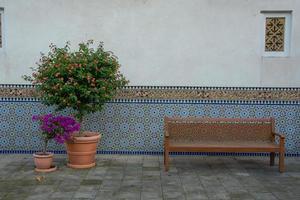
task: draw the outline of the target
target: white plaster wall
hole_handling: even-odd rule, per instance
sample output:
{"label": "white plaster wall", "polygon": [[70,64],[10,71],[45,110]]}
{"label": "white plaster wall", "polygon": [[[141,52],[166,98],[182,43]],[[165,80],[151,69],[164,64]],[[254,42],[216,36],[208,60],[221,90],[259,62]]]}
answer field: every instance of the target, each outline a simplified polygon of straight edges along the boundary
{"label": "white plaster wall", "polygon": [[[0,51],[0,83],[26,83],[22,80],[21,75],[31,73],[29,66],[35,66],[35,62],[39,59],[39,52],[48,52],[48,46],[51,42],[61,46],[68,40],[74,45],[81,41],[92,39],[99,41],[104,41],[106,49],[112,51],[117,55],[122,66],[121,70],[130,81],[130,85],[179,85],[202,86],[273,86],[300,87],[300,0],[294,0],[0,0],[0,7],[4,7],[4,36],[5,46]],[[290,56],[285,58],[262,58],[263,31],[261,10],[292,10],[292,32]]]}

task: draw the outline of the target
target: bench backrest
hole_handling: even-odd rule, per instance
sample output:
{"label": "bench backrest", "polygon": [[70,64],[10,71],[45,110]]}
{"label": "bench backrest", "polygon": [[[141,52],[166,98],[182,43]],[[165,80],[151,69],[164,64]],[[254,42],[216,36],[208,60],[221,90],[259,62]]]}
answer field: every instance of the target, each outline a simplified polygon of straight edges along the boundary
{"label": "bench backrest", "polygon": [[167,131],[169,135],[170,140],[179,141],[185,140],[186,141],[218,141],[222,142],[231,141],[253,141],[268,142],[273,141],[274,123],[274,118],[260,119],[243,119],[213,118],[173,118],[165,117],[165,131]]}

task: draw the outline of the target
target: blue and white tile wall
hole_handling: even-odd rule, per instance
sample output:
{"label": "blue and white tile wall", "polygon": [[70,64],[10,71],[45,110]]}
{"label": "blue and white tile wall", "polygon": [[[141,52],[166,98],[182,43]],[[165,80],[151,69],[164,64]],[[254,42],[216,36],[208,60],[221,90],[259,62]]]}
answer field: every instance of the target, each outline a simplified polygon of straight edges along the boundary
{"label": "blue and white tile wall", "polygon": [[[220,117],[253,118],[274,117],[276,120],[276,131],[286,135],[286,146],[288,155],[300,155],[300,101],[242,101],[194,100],[190,101],[166,100],[116,100],[106,104],[103,111],[89,115],[84,123],[84,129],[88,130],[99,131],[102,135],[101,142],[98,147],[98,151],[104,153],[158,153],[163,151],[163,116],[193,116]],[[23,99],[3,98],[0,101],[0,153],[15,153],[19,152],[28,153],[41,149],[41,140],[39,132],[38,125],[31,120],[32,115],[49,113],[54,111],[53,107],[47,107],[41,104],[38,100],[32,99]],[[65,146],[57,144],[51,141],[49,149],[59,153],[65,150]],[[63,113],[68,115],[68,110]]]}

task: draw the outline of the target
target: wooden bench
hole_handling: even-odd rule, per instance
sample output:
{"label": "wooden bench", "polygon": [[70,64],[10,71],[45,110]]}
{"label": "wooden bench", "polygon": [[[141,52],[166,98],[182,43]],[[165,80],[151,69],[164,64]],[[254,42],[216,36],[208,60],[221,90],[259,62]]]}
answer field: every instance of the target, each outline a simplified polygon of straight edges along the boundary
{"label": "wooden bench", "polygon": [[[239,119],[217,118],[218,119],[210,118],[174,118],[164,117],[164,128],[165,132],[164,137],[164,159],[165,171],[168,171],[169,167],[169,153],[172,152],[266,152],[270,153],[270,165],[274,166],[275,153],[279,152],[279,171],[284,172],[285,141],[285,137],[275,132],[275,122],[273,118],[261,119]],[[275,139],[277,135],[279,138],[279,144],[276,144]]]}

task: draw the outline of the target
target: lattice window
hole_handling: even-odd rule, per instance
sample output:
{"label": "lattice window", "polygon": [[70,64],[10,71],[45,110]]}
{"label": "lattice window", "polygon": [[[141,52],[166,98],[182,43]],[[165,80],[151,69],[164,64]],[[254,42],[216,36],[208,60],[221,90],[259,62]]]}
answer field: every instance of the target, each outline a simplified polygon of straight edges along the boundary
{"label": "lattice window", "polygon": [[261,11],[261,12],[264,16],[264,34],[263,55],[267,57],[284,57],[289,56],[290,40],[291,18],[292,11]]}
{"label": "lattice window", "polygon": [[267,17],[266,20],[265,40],[265,51],[278,52],[283,52],[284,50],[285,36],[284,38],[285,32],[285,24],[286,20],[285,17]]}
{"label": "lattice window", "polygon": [[0,7],[0,48],[2,48],[3,36],[2,30],[3,22],[2,23],[3,17],[3,12]]}

